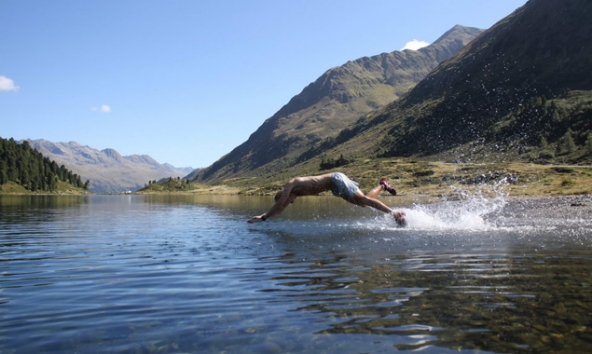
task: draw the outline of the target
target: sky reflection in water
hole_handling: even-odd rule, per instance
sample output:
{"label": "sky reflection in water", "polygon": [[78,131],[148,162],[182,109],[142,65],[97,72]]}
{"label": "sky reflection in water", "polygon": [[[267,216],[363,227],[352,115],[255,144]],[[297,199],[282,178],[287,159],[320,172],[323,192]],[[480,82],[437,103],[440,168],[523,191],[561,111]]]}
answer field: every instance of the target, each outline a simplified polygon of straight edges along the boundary
{"label": "sky reflection in water", "polygon": [[[408,213],[409,227],[400,229],[387,215],[352,206],[334,197],[301,198],[279,218],[251,226],[245,220],[269,208],[271,198],[247,197],[94,196],[90,197],[1,197],[0,236],[0,349],[3,353],[118,352],[174,353],[179,352],[245,353],[316,352],[347,353],[421,350],[428,353],[457,352],[538,352],[542,351],[585,352],[592,350],[591,201],[584,196],[577,199],[529,199],[485,198],[473,193],[453,202],[401,206]],[[389,206],[401,199],[384,198]]]}

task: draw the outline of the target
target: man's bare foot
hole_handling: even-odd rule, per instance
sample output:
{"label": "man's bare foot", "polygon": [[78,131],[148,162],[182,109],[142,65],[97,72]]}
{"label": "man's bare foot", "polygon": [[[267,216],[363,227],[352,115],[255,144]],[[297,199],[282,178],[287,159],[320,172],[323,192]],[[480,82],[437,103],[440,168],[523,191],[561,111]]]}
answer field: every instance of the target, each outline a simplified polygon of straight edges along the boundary
{"label": "man's bare foot", "polygon": [[382,184],[383,190],[384,190],[388,191],[390,194],[395,195],[397,194],[396,190],[389,184],[386,178],[381,178],[380,183],[381,186]]}
{"label": "man's bare foot", "polygon": [[398,225],[402,226],[406,226],[407,224],[407,222],[405,218],[406,214],[405,212],[401,211],[399,212],[392,212],[392,214],[396,221]]}

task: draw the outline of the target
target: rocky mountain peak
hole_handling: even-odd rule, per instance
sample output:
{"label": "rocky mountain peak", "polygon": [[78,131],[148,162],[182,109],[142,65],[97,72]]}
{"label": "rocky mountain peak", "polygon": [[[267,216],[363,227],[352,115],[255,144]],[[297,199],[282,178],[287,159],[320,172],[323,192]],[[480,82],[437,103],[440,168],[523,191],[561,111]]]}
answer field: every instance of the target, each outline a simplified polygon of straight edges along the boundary
{"label": "rocky mountain peak", "polygon": [[115,149],[107,148],[100,151],[73,141],[66,143],[56,143],[40,139],[42,140],[27,140],[30,146],[49,158],[66,167],[81,176],[82,180],[87,180],[91,182],[89,190],[96,193],[109,193],[136,190],[142,187],[150,181],[171,177],[184,177],[194,170],[190,167],[177,168],[169,164],[161,164],[147,155],[139,155],[123,156]]}

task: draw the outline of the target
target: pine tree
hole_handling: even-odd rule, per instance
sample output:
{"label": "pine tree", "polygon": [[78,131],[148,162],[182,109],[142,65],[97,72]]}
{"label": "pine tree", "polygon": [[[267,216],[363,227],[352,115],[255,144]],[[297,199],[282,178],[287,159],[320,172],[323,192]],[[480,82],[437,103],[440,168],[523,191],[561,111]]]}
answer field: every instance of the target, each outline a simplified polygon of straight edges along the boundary
{"label": "pine tree", "polygon": [[69,181],[73,186],[84,187],[79,175],[74,174],[63,166],[59,167],[55,161],[51,161],[40,153],[32,148],[28,142],[17,143],[13,138],[7,140],[0,137],[0,184],[4,184],[10,182],[16,183],[32,191],[43,190],[49,191],[57,189],[58,183],[58,179],[67,182]]}

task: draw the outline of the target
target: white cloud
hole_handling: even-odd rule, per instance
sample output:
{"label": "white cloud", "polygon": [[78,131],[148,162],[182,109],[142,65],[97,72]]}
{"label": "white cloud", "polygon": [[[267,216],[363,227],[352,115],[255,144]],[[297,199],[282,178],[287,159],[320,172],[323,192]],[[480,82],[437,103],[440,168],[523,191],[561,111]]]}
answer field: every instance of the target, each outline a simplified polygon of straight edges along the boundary
{"label": "white cloud", "polygon": [[109,113],[111,110],[110,106],[104,104],[99,107],[92,107],[91,109],[94,111],[99,111],[105,113]]}
{"label": "white cloud", "polygon": [[417,50],[424,47],[428,46],[429,44],[428,42],[422,41],[416,39],[412,39],[414,40],[407,42],[403,48],[400,50]]}
{"label": "white cloud", "polygon": [[4,76],[0,76],[0,91],[18,91],[20,87],[19,87],[15,85],[13,80],[8,78]]}

